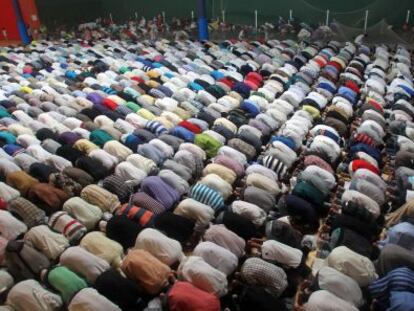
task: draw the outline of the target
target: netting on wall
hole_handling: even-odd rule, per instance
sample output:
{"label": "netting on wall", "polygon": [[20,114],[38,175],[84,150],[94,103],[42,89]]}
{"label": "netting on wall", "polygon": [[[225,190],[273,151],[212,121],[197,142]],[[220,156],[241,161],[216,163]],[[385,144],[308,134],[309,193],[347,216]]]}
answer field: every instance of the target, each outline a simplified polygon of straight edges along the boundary
{"label": "netting on wall", "polygon": [[343,1],[321,0],[302,0],[280,1],[267,0],[255,1],[223,0],[209,0],[208,3],[212,18],[221,18],[223,9],[225,11],[226,19],[229,23],[248,24],[254,24],[254,11],[258,10],[258,19],[260,24],[267,22],[276,22],[280,16],[287,20],[291,9],[295,19],[299,21],[303,21],[313,25],[324,24],[326,21],[326,11],[330,10],[329,17],[330,21],[335,20],[340,23],[352,27],[358,27],[362,28],[364,26],[365,12],[369,10],[368,25],[373,25],[385,18],[387,23],[399,26],[403,24],[405,20],[407,9],[414,8],[414,1],[410,0],[351,0]]}
{"label": "netting on wall", "polygon": [[[368,27],[366,32],[367,36],[364,38],[364,42],[368,44],[375,44],[379,43],[390,44],[402,44],[406,45],[410,43],[406,39],[402,37],[394,31],[392,30],[392,26],[388,24],[385,20],[381,20],[381,21],[375,24]],[[340,23],[336,23],[331,27],[334,29],[333,36],[336,40],[345,41],[354,40],[356,36],[360,35],[363,31],[363,28],[351,27]]]}

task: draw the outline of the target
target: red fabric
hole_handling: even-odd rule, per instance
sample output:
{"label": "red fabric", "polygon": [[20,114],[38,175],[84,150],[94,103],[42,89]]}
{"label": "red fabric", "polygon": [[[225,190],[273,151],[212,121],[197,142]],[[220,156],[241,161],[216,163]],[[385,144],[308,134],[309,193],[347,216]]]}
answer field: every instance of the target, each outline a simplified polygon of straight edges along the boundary
{"label": "red fabric", "polygon": [[249,86],[252,90],[257,91],[257,90],[259,86],[256,81],[252,80],[254,81],[250,80],[244,80],[244,83]]}
{"label": "red fabric", "polygon": [[130,79],[139,83],[145,83],[145,80],[138,76],[135,76]]}
{"label": "red fabric", "polygon": [[108,98],[104,98],[103,103],[102,101],[103,105],[112,110],[115,110],[118,106],[119,105],[115,103],[115,102]]}
{"label": "red fabric", "polygon": [[197,288],[190,283],[186,282],[177,281],[168,293],[168,301],[169,311],[220,311],[220,302],[218,298],[212,294],[203,291]]}
{"label": "red fabric", "polygon": [[229,79],[225,78],[219,80],[217,81],[225,84],[230,88],[232,88],[234,83]]}
{"label": "red fabric", "polygon": [[142,208],[137,206],[133,206],[129,208],[128,209],[128,204],[124,204],[117,212],[118,215],[125,215],[130,219],[138,223],[143,227],[145,227],[151,223],[154,217],[154,214],[150,211],[148,211]]}
{"label": "red fabric", "polygon": [[375,147],[376,145],[375,141],[371,137],[366,134],[362,133],[359,133],[354,136],[354,140],[355,142],[359,142]]}
{"label": "red fabric", "polygon": [[12,0],[0,0],[0,41],[7,39],[3,37],[3,28],[6,28],[8,40],[20,40],[20,36],[17,25],[17,21],[16,16],[13,5]]}
{"label": "red fabric", "polygon": [[185,128],[190,131],[194,133],[195,134],[200,134],[202,132],[201,128],[197,125],[186,120],[182,121],[181,121],[178,125]]}
{"label": "red fabric", "polygon": [[263,78],[259,73],[255,72],[249,72],[246,77],[246,79],[254,81],[256,81],[260,84],[263,80]]}
{"label": "red fabric", "polygon": [[0,198],[0,209],[2,210],[6,210],[7,208],[7,202],[2,198]]}
{"label": "red fabric", "polygon": [[327,64],[332,66],[334,67],[339,71],[337,72],[341,72],[343,68],[342,67],[339,63],[334,61],[331,61]]}
{"label": "red fabric", "polygon": [[368,101],[368,105],[369,104],[378,109],[382,111],[383,113],[383,108],[381,104],[380,104],[376,101],[373,99],[369,99]]}
{"label": "red fabric", "polygon": [[352,161],[352,171],[354,172],[358,170],[359,169],[367,169],[378,175],[380,175],[380,173],[379,169],[365,160],[359,159]]}
{"label": "red fabric", "polygon": [[358,94],[360,93],[360,89],[358,87],[356,83],[350,80],[348,80],[345,82],[345,86],[349,88],[354,91],[354,92]]}
{"label": "red fabric", "polygon": [[40,22],[36,5],[35,0],[19,0],[20,7],[22,12],[22,16],[24,21],[26,25],[29,25],[32,30],[39,29],[40,29]]}
{"label": "red fabric", "polygon": [[325,66],[326,62],[323,58],[315,58],[314,61],[318,64],[320,68],[323,68]]}

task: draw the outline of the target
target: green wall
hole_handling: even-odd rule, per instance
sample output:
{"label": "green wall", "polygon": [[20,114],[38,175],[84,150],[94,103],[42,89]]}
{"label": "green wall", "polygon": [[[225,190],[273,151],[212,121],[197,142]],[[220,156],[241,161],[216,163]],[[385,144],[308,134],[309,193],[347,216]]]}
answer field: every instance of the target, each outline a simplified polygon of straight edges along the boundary
{"label": "green wall", "polygon": [[[356,27],[362,27],[366,8],[369,10],[369,25],[374,24],[384,18],[390,23],[401,25],[404,21],[407,8],[414,14],[414,0],[258,0],[254,1],[244,0],[207,0],[209,17],[221,17],[222,9],[226,11],[226,18],[228,22],[254,24],[254,10],[257,9],[259,24],[268,21],[276,21],[279,16],[288,17],[289,9],[293,9],[293,15],[300,20],[312,23],[316,23],[325,21],[326,9],[330,9],[331,17],[349,26]],[[115,21],[122,21],[134,17],[135,12],[140,16],[151,17],[165,11],[167,18],[174,16],[181,17],[190,17],[191,11],[196,9],[196,0],[37,0],[41,20],[50,26],[54,22],[58,23],[73,24],[89,21],[100,16],[107,16],[111,13]]]}

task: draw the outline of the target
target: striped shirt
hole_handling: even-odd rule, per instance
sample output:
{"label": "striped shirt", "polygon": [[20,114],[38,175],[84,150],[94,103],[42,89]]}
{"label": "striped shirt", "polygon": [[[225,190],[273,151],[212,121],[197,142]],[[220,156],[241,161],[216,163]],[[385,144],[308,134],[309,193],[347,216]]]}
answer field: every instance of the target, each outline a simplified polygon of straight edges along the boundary
{"label": "striped shirt", "polygon": [[194,199],[202,203],[210,206],[216,211],[224,207],[224,200],[222,196],[216,191],[205,185],[200,183],[197,183],[191,188],[189,193],[189,197]]}

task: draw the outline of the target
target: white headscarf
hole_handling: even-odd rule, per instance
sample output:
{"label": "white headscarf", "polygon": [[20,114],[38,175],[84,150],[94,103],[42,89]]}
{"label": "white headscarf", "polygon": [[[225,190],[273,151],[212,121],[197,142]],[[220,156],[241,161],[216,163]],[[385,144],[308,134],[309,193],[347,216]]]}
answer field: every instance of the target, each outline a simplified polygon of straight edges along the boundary
{"label": "white headscarf", "polygon": [[198,224],[203,225],[207,225],[214,217],[214,210],[208,205],[202,203],[190,198],[187,198],[179,203],[175,209],[173,213],[193,220]]}
{"label": "white headscarf", "polygon": [[168,237],[159,231],[151,228],[146,228],[140,232],[136,239],[135,248],[142,249],[147,251],[166,265],[170,266],[177,262],[181,261],[184,256],[180,243],[177,241]]}
{"label": "white headscarf", "polygon": [[262,245],[262,258],[266,260],[274,261],[280,264],[295,268],[299,266],[302,260],[303,254],[301,250],[279,242],[274,240],[266,240]]}
{"label": "white headscarf", "polygon": [[351,304],[344,300],[325,290],[320,290],[311,294],[311,295],[308,301],[305,305],[305,310],[308,311],[357,311],[358,309]]}
{"label": "white headscarf", "polygon": [[321,289],[329,291],[337,296],[342,299],[347,301],[351,303],[357,307],[360,307],[363,303],[363,297],[362,292],[358,284],[355,280],[331,267],[322,267],[318,272],[318,284]]}
{"label": "white headscarf", "polygon": [[68,306],[68,311],[98,311],[102,310],[109,311],[122,311],[119,307],[113,303],[104,296],[98,293],[98,291],[91,287],[87,287],[78,292],[73,298],[70,302]]}
{"label": "white headscarf", "polygon": [[207,241],[198,244],[194,250],[193,255],[201,257],[210,265],[228,276],[235,271],[238,265],[238,257],[228,250],[214,243]]}
{"label": "white headscarf", "polygon": [[178,269],[178,276],[182,279],[207,292],[212,293],[220,297],[224,296],[227,292],[227,278],[225,274],[211,266],[200,257],[196,256],[190,256],[183,260],[180,265]]}
{"label": "white headscarf", "polygon": [[106,270],[110,269],[110,265],[103,259],[98,257],[79,246],[75,246],[69,248],[63,252],[59,259],[59,263],[74,272],[85,278],[90,284],[94,284],[97,277]]}
{"label": "white headscarf", "polygon": [[69,241],[61,234],[52,231],[48,226],[44,225],[38,225],[40,226],[33,227],[26,233],[24,237],[24,241],[35,248],[40,251],[50,259],[54,260],[59,257],[62,252],[69,246]]}
{"label": "white headscarf", "polygon": [[233,190],[232,186],[226,181],[216,174],[212,173],[210,173],[203,177],[199,182],[199,183],[204,184],[220,193],[223,197],[225,200],[232,194]]}
{"label": "white headscarf", "polygon": [[97,160],[107,169],[111,169],[118,164],[118,159],[114,156],[110,154],[104,150],[100,149],[94,149],[96,150],[92,150],[88,155],[90,157]]}
{"label": "white headscarf", "polygon": [[232,212],[237,214],[249,220],[258,227],[262,225],[266,219],[267,216],[265,211],[258,206],[252,203],[247,202],[245,201],[237,200],[232,203],[231,208]]}
{"label": "white headscarf", "polygon": [[10,291],[7,297],[7,305],[12,306],[14,310],[19,311],[24,311],[31,310],[36,311],[40,310],[45,311],[56,311],[60,310],[63,306],[62,300],[60,296],[51,292],[47,290],[38,282],[34,280],[26,280],[16,284]]}
{"label": "white headscarf", "polygon": [[147,175],[144,171],[136,167],[132,164],[130,162],[124,161],[123,161],[116,166],[115,171],[115,175],[119,176],[125,180],[134,180],[138,185]]}
{"label": "white headscarf", "polygon": [[16,239],[19,235],[26,232],[27,230],[27,226],[22,222],[16,218],[9,212],[4,210],[0,210],[0,237],[1,237],[7,240],[12,240]]}
{"label": "white headscarf", "polygon": [[341,246],[334,248],[326,259],[326,263],[331,267],[347,275],[352,278],[357,282],[360,287],[363,287],[368,285],[378,278],[378,276],[376,273],[374,264],[368,258],[357,253],[344,246]]}
{"label": "white headscarf", "polygon": [[20,192],[17,190],[11,187],[5,183],[4,182],[0,182],[0,197],[4,199],[7,203],[8,202],[19,197],[20,197]]}

